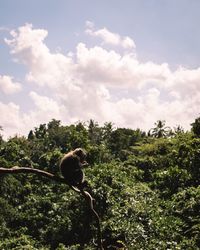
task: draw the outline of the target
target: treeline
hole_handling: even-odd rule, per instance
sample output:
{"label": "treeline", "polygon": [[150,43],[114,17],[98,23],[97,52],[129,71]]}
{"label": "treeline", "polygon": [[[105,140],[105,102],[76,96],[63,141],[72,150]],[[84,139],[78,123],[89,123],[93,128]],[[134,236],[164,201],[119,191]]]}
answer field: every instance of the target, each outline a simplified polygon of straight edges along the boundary
{"label": "treeline", "polygon": [[[12,137],[5,141],[0,136],[0,167],[10,168],[14,166],[38,168],[59,175],[58,162],[64,153],[78,147],[84,148],[88,153],[87,159],[90,167],[86,168],[85,172],[89,185],[88,190],[95,199],[95,208],[101,219],[103,244],[105,249],[153,249],[200,249],[200,117],[191,124],[191,131],[185,132],[180,126],[174,129],[165,126],[165,121],[157,121],[152,129],[147,133],[139,129],[115,128],[112,123],[106,123],[102,126],[92,120],[87,123],[80,122],[69,126],[61,125],[60,121],[54,119],[47,124],[42,124],[30,131],[27,137],[19,136]],[[95,243],[97,230],[85,201],[65,184],[59,184],[39,176],[26,174],[0,175],[0,249],[55,249],[59,250],[74,249],[96,249]]]}

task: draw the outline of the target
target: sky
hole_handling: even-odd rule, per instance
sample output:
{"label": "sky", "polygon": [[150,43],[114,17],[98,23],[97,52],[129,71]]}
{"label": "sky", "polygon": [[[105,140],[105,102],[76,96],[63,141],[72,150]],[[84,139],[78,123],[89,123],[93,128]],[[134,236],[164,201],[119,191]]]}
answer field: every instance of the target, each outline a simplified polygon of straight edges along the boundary
{"label": "sky", "polygon": [[167,125],[173,127],[181,126],[186,130],[191,128],[190,124],[199,116],[200,104],[200,32],[199,28],[200,18],[200,0],[194,0],[84,0],[17,0],[0,0],[0,125],[4,130],[0,132],[5,138],[16,135],[27,135],[30,130],[56,118],[66,125],[78,122],[88,122],[91,118],[102,125],[106,122],[112,122],[115,127],[138,128],[147,131],[152,128],[157,120],[165,120]]}

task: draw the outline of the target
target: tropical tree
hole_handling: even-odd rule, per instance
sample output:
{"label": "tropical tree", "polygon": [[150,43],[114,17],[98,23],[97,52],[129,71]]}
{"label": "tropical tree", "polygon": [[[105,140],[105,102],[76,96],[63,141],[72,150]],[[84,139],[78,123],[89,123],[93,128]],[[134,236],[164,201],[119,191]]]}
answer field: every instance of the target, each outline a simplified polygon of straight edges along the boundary
{"label": "tropical tree", "polygon": [[106,142],[110,139],[112,131],[113,131],[113,126],[112,122],[106,122],[105,124],[104,122],[104,127],[102,128],[103,132],[103,138],[105,142],[106,140]]}
{"label": "tropical tree", "polygon": [[152,136],[158,138],[167,137],[170,133],[171,130],[170,127],[165,126],[166,122],[163,120],[158,120],[154,125],[156,126],[150,130],[149,133]]}
{"label": "tropical tree", "polygon": [[98,146],[101,142],[102,140],[102,131],[101,127],[99,127],[98,123],[91,119],[90,120],[88,126],[88,136],[91,143],[93,145],[97,144]]}
{"label": "tropical tree", "polygon": [[193,133],[196,135],[194,136],[200,137],[200,117],[199,117],[197,118],[196,118],[194,123],[191,124]]}
{"label": "tropical tree", "polygon": [[173,134],[176,135],[178,135],[184,133],[184,128],[182,126],[178,125],[178,126],[174,128]]}

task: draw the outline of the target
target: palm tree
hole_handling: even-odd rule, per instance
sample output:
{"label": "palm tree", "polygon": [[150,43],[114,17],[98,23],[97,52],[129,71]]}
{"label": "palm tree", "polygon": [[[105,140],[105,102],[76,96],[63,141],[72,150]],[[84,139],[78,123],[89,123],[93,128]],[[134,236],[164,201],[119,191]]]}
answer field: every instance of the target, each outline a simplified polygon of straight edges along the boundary
{"label": "palm tree", "polygon": [[88,130],[89,138],[92,144],[100,144],[102,137],[102,128],[99,127],[98,123],[91,119],[90,119],[88,127]]}
{"label": "palm tree", "polygon": [[196,118],[194,122],[191,124],[192,128],[192,130],[195,136],[200,137],[200,117],[199,117],[197,118]]}
{"label": "palm tree", "polygon": [[155,124],[154,123],[155,127],[151,129],[150,128],[149,134],[154,137],[158,138],[167,137],[170,133],[171,130],[170,127],[166,127],[165,124],[166,122],[163,120],[158,120]]}
{"label": "palm tree", "polygon": [[176,127],[174,127],[174,133],[173,131],[174,135],[178,135],[179,134],[184,133],[184,128],[179,125]]}

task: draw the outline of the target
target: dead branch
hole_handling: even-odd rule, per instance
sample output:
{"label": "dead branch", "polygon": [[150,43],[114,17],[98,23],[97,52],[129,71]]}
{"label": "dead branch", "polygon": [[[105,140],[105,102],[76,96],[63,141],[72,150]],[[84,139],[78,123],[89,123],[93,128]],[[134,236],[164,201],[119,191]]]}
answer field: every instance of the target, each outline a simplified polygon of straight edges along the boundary
{"label": "dead branch", "polygon": [[[66,180],[64,178],[60,177],[48,172],[38,169],[34,168],[22,167],[15,166],[11,168],[0,168],[0,176],[7,174],[29,173],[32,173],[43,176],[50,179],[55,181],[58,182],[67,184]],[[101,232],[100,219],[98,214],[95,210],[93,204],[94,199],[92,197],[90,193],[82,189],[81,190],[75,187],[71,186],[70,186],[74,191],[80,193],[85,199],[96,221],[98,230],[98,249],[103,250],[102,243]]]}

